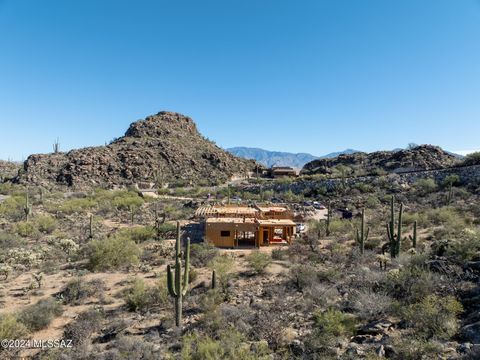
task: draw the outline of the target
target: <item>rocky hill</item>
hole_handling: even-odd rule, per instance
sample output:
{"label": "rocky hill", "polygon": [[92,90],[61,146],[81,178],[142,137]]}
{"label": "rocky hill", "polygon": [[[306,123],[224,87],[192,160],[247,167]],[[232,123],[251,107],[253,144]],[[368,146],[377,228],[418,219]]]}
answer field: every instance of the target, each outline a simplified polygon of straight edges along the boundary
{"label": "rocky hill", "polygon": [[370,153],[358,152],[351,154],[343,154],[333,158],[317,159],[306,164],[302,170],[302,174],[332,174],[339,173],[340,166],[344,167],[349,175],[359,175],[372,174],[384,172],[393,173],[420,170],[428,170],[444,168],[455,165],[459,160],[453,155],[443,150],[439,147],[430,145],[421,145],[411,149],[404,149],[396,151],[379,151]]}
{"label": "rocky hill", "polygon": [[0,160],[0,182],[5,179],[9,179],[14,177],[17,173],[19,168],[20,168],[20,163]]}
{"label": "rocky hill", "polygon": [[256,168],[257,164],[253,161],[238,158],[220,148],[200,134],[191,118],[172,112],[160,112],[143,120],[132,123],[124,136],[105,146],[84,148],[63,153],[49,154],[38,154],[29,156],[14,181],[38,185],[58,184],[78,187],[89,186],[126,186],[141,182],[152,182],[156,180],[165,183],[184,185],[205,184],[203,185],[222,183],[235,176],[242,176]]}

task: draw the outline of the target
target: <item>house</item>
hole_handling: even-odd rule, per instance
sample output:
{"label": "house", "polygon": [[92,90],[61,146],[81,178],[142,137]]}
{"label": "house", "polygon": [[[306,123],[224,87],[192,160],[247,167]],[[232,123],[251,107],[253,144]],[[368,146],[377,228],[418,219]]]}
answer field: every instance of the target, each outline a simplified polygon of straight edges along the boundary
{"label": "house", "polygon": [[274,178],[287,177],[295,177],[299,175],[299,172],[295,169],[291,167],[282,167],[278,166],[280,167],[272,167],[270,170],[270,176]]}
{"label": "house", "polygon": [[269,246],[273,244],[290,244],[295,236],[296,224],[293,220],[293,214],[290,210],[283,206],[246,206],[225,205],[221,206],[203,206],[198,209],[195,214],[201,220],[204,225],[205,231],[205,241],[216,246],[228,248]]}

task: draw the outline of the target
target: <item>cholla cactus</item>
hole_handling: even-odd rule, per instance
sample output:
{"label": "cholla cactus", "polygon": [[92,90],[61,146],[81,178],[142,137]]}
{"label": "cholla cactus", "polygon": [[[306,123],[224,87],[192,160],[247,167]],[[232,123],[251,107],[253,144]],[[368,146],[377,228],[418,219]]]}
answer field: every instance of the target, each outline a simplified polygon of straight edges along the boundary
{"label": "cholla cactus", "polygon": [[27,267],[27,269],[33,266],[40,264],[41,260],[41,256],[38,254],[29,250],[23,249],[11,249],[7,254],[9,264],[14,265],[19,264],[23,265]]}
{"label": "cholla cactus", "polygon": [[377,255],[377,260],[379,264],[381,270],[386,270],[387,265],[390,261],[390,260],[386,255],[380,254],[381,255]]}
{"label": "cholla cactus", "polygon": [[12,271],[12,267],[7,264],[0,264],[0,274],[4,276],[6,278],[3,280],[7,280],[9,276]]}
{"label": "cholla cactus", "polygon": [[42,272],[31,274],[34,280],[37,285],[37,288],[41,288],[43,280],[43,278],[44,274]]}
{"label": "cholla cactus", "polygon": [[76,242],[71,239],[61,239],[58,244],[61,249],[69,256],[75,253],[79,250],[79,246]]}

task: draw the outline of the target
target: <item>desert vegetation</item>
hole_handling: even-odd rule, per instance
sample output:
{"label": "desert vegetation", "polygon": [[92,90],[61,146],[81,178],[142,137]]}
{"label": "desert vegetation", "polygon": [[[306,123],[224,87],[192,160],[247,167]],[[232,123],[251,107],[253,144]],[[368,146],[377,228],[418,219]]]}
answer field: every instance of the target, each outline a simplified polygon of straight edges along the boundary
{"label": "desert vegetation", "polygon": [[[65,349],[23,350],[2,349],[0,357],[27,356],[38,359],[297,359],[400,359],[477,358],[480,329],[478,325],[480,253],[479,206],[480,184],[450,176],[439,182],[432,178],[406,183],[391,175],[380,175],[368,181],[340,182],[335,186],[303,189],[295,186],[307,177],[278,181],[278,191],[264,190],[264,181],[256,179],[227,186],[166,188],[158,198],[142,197],[134,190],[91,189],[73,192],[64,188],[38,188],[4,182],[0,187],[3,197],[0,203],[0,302],[0,338],[72,339],[74,347]],[[202,242],[187,240],[189,226],[195,223],[194,210],[206,197],[209,193],[214,201],[284,202],[297,212],[306,215],[313,213],[312,201],[324,204],[330,209],[328,218],[308,220],[306,230],[289,246],[239,250],[218,249]],[[347,209],[353,214],[352,218],[344,220],[337,209]]]}

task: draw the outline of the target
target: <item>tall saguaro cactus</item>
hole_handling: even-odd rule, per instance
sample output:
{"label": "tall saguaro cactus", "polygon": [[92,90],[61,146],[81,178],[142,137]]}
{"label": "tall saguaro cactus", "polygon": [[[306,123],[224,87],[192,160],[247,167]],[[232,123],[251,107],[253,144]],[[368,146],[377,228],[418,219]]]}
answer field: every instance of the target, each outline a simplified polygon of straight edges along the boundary
{"label": "tall saguaro cactus", "polygon": [[409,235],[409,237],[412,243],[412,248],[416,248],[417,244],[417,221],[414,221],[413,228],[413,236],[411,235]]}
{"label": "tall saguaro cactus", "polygon": [[370,228],[368,227],[365,232],[365,209],[362,209],[361,224],[360,229],[357,228],[356,235],[356,241],[360,249],[360,253],[364,255],[365,243],[369,237]]}
{"label": "tall saguaro cactus", "polygon": [[400,203],[400,208],[398,217],[397,232],[395,235],[395,203],[394,196],[392,196],[391,201],[391,217],[390,222],[386,224],[387,231],[387,235],[389,240],[390,250],[390,254],[393,259],[398,256],[400,252],[401,248],[402,234],[402,225],[403,205],[404,204]]}
{"label": "tall saguaro cactus", "polygon": [[167,266],[167,284],[169,293],[175,300],[175,322],[177,327],[181,327],[182,321],[182,308],[183,298],[186,294],[188,290],[189,276],[189,268],[190,246],[190,239],[187,240],[184,256],[185,263],[185,267],[183,275],[183,282],[182,279],[181,246],[180,231],[180,223],[177,221],[177,236],[175,248],[175,265],[174,274],[172,274],[172,270],[170,265]]}
{"label": "tall saguaro cactus", "polygon": [[24,210],[23,208],[26,218],[27,223],[28,221],[32,211],[32,207],[29,201],[29,196],[28,189],[25,196],[25,203]]}
{"label": "tall saguaro cactus", "polygon": [[330,229],[331,211],[331,204],[329,201],[327,209],[326,230],[326,236],[329,236],[330,234]]}

